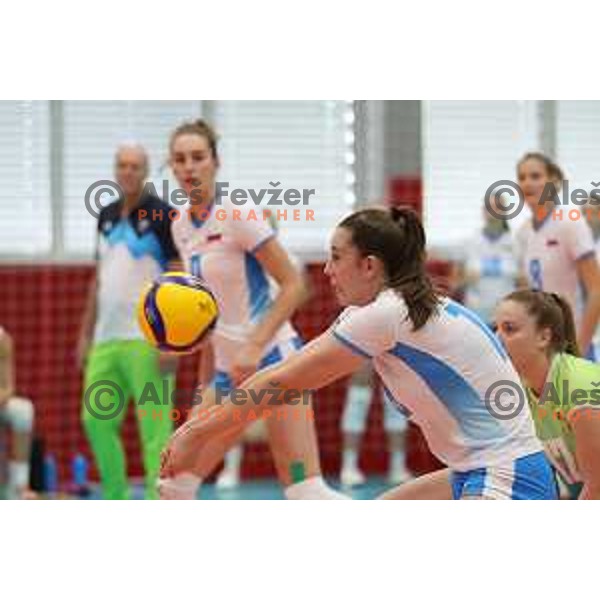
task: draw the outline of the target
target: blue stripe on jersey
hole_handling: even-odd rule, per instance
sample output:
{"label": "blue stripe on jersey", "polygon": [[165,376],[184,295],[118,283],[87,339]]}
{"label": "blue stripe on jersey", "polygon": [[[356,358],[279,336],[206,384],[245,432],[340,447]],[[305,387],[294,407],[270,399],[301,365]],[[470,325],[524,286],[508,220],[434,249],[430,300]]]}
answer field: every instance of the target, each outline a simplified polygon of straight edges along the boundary
{"label": "blue stripe on jersey", "polygon": [[390,390],[382,382],[382,386],[384,394],[387,398],[387,401],[400,413],[406,418],[410,418],[412,414],[410,410],[403,405],[395,398]]}
{"label": "blue stripe on jersey", "polygon": [[283,357],[280,348],[276,345],[268,354],[263,357],[258,367],[258,370],[261,370],[269,366],[281,361]]}
{"label": "blue stripe on jersey", "polygon": [[133,258],[137,260],[149,255],[164,269],[169,261],[163,251],[154,231],[150,230],[140,235],[136,233],[127,220],[122,220],[115,225],[105,238],[108,244],[112,246],[120,244],[125,244]]}
{"label": "blue stripe on jersey", "polygon": [[398,342],[389,353],[401,360],[422,379],[431,391],[450,413],[457,423],[459,428],[468,436],[477,440],[484,440],[498,436],[501,432],[501,427],[485,408],[482,396],[458,373],[450,366],[431,354]]}
{"label": "blue stripe on jersey", "polygon": [[271,301],[269,291],[269,283],[265,275],[264,270],[258,260],[251,253],[245,253],[245,270],[248,288],[250,315],[252,320],[261,317],[271,305]]}
{"label": "blue stripe on jersey", "polygon": [[334,330],[331,332],[334,337],[348,347],[354,352],[359,355],[371,360],[372,356],[352,342]]}
{"label": "blue stripe on jersey", "polygon": [[478,326],[492,344],[500,357],[504,360],[508,360],[507,354],[500,341],[483,321],[476,314],[465,307],[453,301],[449,301],[445,307],[445,311],[450,315],[455,317],[462,316],[473,323]]}

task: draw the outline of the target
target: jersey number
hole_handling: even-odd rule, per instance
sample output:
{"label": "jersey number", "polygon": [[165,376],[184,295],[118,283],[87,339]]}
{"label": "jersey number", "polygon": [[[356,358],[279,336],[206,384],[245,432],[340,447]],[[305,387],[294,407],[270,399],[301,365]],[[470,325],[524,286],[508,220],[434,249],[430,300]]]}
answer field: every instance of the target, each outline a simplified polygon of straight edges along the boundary
{"label": "jersey number", "polygon": [[539,259],[532,259],[529,263],[529,273],[532,284],[532,288],[536,290],[543,290],[542,279],[542,274],[541,263]]}
{"label": "jersey number", "polygon": [[200,255],[196,254],[190,256],[190,266],[191,274],[195,276],[196,277],[201,278],[200,259]]}

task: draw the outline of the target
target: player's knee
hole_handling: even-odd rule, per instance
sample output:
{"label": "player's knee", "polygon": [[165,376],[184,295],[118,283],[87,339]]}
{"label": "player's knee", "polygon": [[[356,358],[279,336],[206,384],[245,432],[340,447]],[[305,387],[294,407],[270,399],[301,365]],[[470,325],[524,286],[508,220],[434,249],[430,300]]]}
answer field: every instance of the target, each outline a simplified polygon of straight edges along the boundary
{"label": "player's knee", "polygon": [[33,404],[29,399],[18,397],[14,397],[7,401],[5,409],[5,414],[12,428],[16,431],[26,433],[31,431],[33,427],[34,415],[34,409]]}

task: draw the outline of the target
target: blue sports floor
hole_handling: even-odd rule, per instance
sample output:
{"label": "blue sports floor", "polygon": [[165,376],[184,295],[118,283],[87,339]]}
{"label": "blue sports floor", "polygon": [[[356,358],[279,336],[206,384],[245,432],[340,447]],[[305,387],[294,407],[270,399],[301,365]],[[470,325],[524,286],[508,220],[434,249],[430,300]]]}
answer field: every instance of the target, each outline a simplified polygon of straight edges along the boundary
{"label": "blue sports floor", "polygon": [[[275,480],[269,479],[265,480],[255,480],[242,483],[237,489],[229,491],[222,491],[216,490],[214,485],[210,484],[203,485],[201,499],[212,500],[265,500],[284,499],[279,483]],[[332,484],[336,489],[340,490],[358,500],[373,499],[390,487],[383,478],[372,477],[365,485],[349,490],[345,489],[341,490],[339,481],[331,478],[327,478],[328,483]],[[133,484],[133,499],[143,499],[143,487],[138,484]],[[97,490],[92,494],[91,499],[100,499],[99,491]]]}

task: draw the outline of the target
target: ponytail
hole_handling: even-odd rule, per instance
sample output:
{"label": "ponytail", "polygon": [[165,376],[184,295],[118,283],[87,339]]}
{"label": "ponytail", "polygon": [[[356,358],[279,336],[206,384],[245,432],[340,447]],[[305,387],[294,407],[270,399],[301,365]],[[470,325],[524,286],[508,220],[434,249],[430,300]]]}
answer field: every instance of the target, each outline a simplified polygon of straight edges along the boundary
{"label": "ponytail", "polygon": [[392,207],[389,212],[381,209],[365,209],[354,213],[342,221],[339,226],[350,230],[353,242],[363,256],[373,255],[382,261],[387,279],[387,285],[401,295],[407,307],[408,315],[415,331],[423,327],[436,310],[441,299],[425,270],[425,253],[426,237],[420,218],[412,209]]}
{"label": "ponytail", "polygon": [[554,301],[558,306],[561,312],[563,324],[563,333],[561,341],[562,351],[575,356],[581,356],[581,354],[578,343],[575,323],[572,311],[566,300],[558,294],[554,293],[550,293]]}
{"label": "ponytail", "polygon": [[551,332],[550,352],[555,353],[566,353],[576,356],[581,356],[577,340],[575,324],[571,309],[567,301],[558,294],[532,290],[518,290],[503,298],[524,305],[528,314],[535,319],[537,329],[549,328]]}

